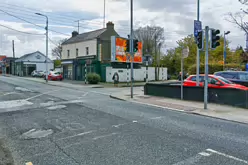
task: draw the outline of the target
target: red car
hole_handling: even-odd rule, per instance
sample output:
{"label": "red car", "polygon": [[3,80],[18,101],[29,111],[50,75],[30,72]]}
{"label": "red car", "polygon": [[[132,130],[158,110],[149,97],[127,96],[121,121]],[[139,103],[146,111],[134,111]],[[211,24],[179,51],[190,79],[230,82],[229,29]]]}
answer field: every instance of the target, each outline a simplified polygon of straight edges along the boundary
{"label": "red car", "polygon": [[51,71],[48,76],[48,80],[52,80],[56,81],[57,80],[62,81],[63,79],[63,77],[61,73],[59,72],[53,72]]}
{"label": "red car", "polygon": [[[208,75],[208,87],[211,88],[232,88],[244,90],[248,90],[248,87],[237,84],[234,83],[222,77],[214,75]],[[184,81],[183,85],[186,86],[195,86],[197,85],[196,80],[196,75],[191,75]],[[204,85],[204,76],[206,75],[200,75],[199,78],[200,83],[199,85],[203,87]]]}

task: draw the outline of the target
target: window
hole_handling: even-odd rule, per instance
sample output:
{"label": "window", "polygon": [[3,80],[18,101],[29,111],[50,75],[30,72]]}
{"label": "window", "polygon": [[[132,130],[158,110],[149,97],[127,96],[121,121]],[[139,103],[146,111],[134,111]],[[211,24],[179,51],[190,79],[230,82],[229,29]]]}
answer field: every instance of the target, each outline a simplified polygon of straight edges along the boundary
{"label": "window", "polygon": [[248,73],[244,73],[246,72],[242,73],[239,73],[239,79],[241,80],[248,81]]}
{"label": "window", "polygon": [[89,55],[89,47],[86,47],[86,55]]}
{"label": "window", "polygon": [[221,76],[222,77],[228,79],[237,79],[237,73],[225,72],[226,73],[222,73]]}
{"label": "window", "polygon": [[78,47],[76,50],[76,57],[78,57]]}
{"label": "window", "polygon": [[70,57],[70,50],[67,50],[67,57]]}
{"label": "window", "polygon": [[214,85],[219,81],[214,78],[209,77],[208,80],[209,85],[210,84],[214,84]]}
{"label": "window", "polygon": [[[199,76],[199,82],[204,82],[204,76]],[[196,76],[192,76],[190,80],[192,81],[196,81]]]}

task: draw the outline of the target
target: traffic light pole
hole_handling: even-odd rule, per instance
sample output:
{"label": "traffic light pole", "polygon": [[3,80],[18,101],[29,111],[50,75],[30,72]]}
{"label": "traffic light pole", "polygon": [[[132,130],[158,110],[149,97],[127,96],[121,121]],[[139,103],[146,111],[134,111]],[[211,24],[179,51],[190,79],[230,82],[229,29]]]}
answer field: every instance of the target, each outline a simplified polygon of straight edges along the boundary
{"label": "traffic light pole", "polygon": [[204,109],[207,109],[208,97],[208,50],[209,46],[208,48],[209,33],[209,28],[207,25],[205,28],[206,47],[204,48],[206,48],[205,53],[205,75],[204,90]]}
{"label": "traffic light pole", "polygon": [[[197,86],[199,86],[199,79],[200,65],[200,51],[198,47],[197,48],[197,60],[196,64],[197,62],[196,73],[196,78]],[[199,1],[201,0],[197,0],[197,21],[199,21],[200,9],[200,2]]]}
{"label": "traffic light pole", "polygon": [[133,62],[134,58],[133,49],[133,37],[134,39],[133,32],[133,0],[130,0],[130,13],[131,19],[130,17],[131,23],[130,21],[131,28],[130,26],[131,31],[130,38],[130,47],[131,63],[131,98],[133,98]]}

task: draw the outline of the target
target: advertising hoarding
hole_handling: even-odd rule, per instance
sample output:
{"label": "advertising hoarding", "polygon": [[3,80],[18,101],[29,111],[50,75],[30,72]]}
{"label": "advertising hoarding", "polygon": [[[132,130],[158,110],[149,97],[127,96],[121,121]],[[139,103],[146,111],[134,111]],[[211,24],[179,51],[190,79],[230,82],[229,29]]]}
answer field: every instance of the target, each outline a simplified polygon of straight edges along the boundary
{"label": "advertising hoarding", "polygon": [[[119,37],[112,36],[111,39],[111,62],[127,62],[127,63],[132,61],[132,59],[130,53],[126,52],[128,39]],[[133,60],[134,63],[142,63],[142,42],[139,42],[138,45],[138,50],[139,51],[135,52]]]}

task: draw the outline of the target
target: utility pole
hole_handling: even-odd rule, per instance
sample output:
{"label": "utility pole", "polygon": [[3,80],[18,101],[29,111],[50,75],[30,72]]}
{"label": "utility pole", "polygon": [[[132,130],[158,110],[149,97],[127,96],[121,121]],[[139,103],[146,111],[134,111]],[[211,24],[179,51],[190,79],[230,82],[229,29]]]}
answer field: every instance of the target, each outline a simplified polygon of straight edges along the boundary
{"label": "utility pole", "polygon": [[[196,72],[196,76],[197,86],[199,86],[199,79],[200,65],[200,51],[198,47],[197,48],[197,59],[196,57],[197,61],[197,63],[196,61],[197,65]],[[199,19],[200,11],[200,2],[199,1],[201,0],[197,0],[197,21],[199,21],[200,17]]]}
{"label": "utility pole", "polygon": [[134,39],[133,32],[133,0],[130,0],[130,18],[131,16],[130,21],[131,21],[130,24],[131,28],[130,26],[131,31],[130,36],[130,47],[131,63],[131,98],[133,98],[133,79],[134,81],[133,75],[133,71],[134,73],[133,68],[133,62],[134,58],[133,49],[133,37]]}
{"label": "utility pole", "polygon": [[104,0],[104,11],[103,24],[103,28],[105,28],[105,24],[106,10],[106,0]]}
{"label": "utility pole", "polygon": [[205,28],[206,47],[205,54],[205,75],[204,90],[204,109],[207,109],[208,97],[208,49],[209,33],[209,28],[207,25]]}
{"label": "utility pole", "polygon": [[157,60],[157,40],[156,29],[155,31],[155,81],[157,81],[157,63],[158,65]]}
{"label": "utility pole", "polygon": [[12,40],[12,48],[13,52],[14,64],[13,73],[15,76],[15,49],[14,40]]}
{"label": "utility pole", "polygon": [[75,22],[78,22],[78,33],[79,33],[80,24],[79,26],[80,23],[80,20],[76,20]]}

